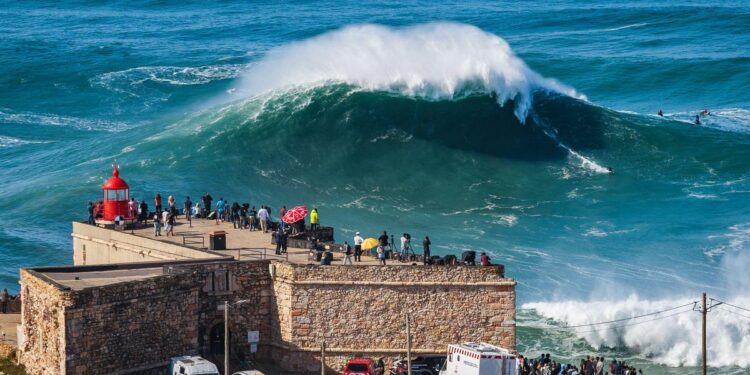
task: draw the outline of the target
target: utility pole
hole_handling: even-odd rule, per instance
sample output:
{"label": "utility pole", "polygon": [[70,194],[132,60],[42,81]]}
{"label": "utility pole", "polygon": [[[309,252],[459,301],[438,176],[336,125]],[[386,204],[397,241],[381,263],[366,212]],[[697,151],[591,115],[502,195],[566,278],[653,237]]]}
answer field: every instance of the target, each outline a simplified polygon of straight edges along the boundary
{"label": "utility pole", "polygon": [[707,323],[707,311],[706,294],[704,291],[702,294],[702,311],[701,309],[702,317],[702,375],[707,375],[707,326],[706,321]]}
{"label": "utility pole", "polygon": [[321,347],[321,375],[325,375],[326,374],[326,370],[325,355],[326,345],[325,341],[323,341]]}
{"label": "utility pole", "polygon": [[229,302],[225,300],[224,309],[224,318],[225,322],[224,333],[224,374],[227,375],[229,374],[229,315]]}
{"label": "utility pole", "polygon": [[407,369],[408,375],[412,375],[411,356],[411,344],[410,323],[410,317],[408,311],[406,314],[406,322],[407,344]]}

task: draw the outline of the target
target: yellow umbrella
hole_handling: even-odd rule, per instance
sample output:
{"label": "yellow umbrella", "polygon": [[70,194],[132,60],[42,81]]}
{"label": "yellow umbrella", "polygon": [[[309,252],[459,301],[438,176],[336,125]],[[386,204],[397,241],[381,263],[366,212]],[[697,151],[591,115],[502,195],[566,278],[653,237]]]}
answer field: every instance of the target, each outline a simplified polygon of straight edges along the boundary
{"label": "yellow umbrella", "polygon": [[377,247],[379,245],[379,241],[377,239],[373,238],[367,238],[362,244],[362,249],[367,250]]}

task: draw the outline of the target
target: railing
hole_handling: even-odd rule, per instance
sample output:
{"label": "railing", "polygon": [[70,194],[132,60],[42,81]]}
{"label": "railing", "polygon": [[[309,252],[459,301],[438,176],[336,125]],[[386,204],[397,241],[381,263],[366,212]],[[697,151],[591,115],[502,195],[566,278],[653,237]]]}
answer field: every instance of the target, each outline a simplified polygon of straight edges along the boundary
{"label": "railing", "polygon": [[200,245],[201,250],[206,248],[205,243],[205,238],[202,234],[190,233],[184,233],[179,235],[183,236],[182,237],[182,245],[194,247],[190,245]]}
{"label": "railing", "polygon": [[250,260],[257,259],[262,260],[271,259],[275,259],[288,261],[288,253],[276,254],[274,249],[262,248],[242,248],[240,249],[232,249],[228,251],[231,254],[236,254],[235,259],[240,260]]}

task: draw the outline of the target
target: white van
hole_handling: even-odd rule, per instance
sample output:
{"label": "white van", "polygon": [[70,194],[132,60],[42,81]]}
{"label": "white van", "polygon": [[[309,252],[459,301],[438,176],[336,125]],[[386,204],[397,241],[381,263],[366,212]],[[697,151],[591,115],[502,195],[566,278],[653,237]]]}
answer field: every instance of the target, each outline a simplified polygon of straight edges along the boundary
{"label": "white van", "polygon": [[205,359],[199,356],[183,356],[179,357],[170,358],[169,375],[220,375],[217,366]]}
{"label": "white van", "polygon": [[448,347],[448,353],[445,366],[439,375],[518,375],[517,360],[515,355],[509,350],[486,343],[476,343],[470,342],[462,344],[450,344]]}

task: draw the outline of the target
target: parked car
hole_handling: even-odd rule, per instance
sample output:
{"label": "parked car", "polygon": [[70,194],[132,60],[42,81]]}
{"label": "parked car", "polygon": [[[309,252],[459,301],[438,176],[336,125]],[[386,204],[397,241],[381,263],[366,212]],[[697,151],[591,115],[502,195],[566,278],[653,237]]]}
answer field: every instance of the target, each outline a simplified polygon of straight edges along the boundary
{"label": "parked car", "polygon": [[344,369],[343,375],[383,375],[385,369],[372,359],[370,358],[355,358],[349,360],[345,366]]}
{"label": "parked car", "polygon": [[[446,356],[442,355],[427,355],[423,356],[419,356],[411,360],[412,368],[412,375],[438,375],[446,361]],[[408,374],[407,361],[406,359],[401,359],[394,362],[391,371],[391,375],[401,375]]]}
{"label": "parked car", "polygon": [[219,375],[218,367],[204,358],[197,356],[182,356],[180,357],[174,357],[170,359],[169,371],[168,375]]}

